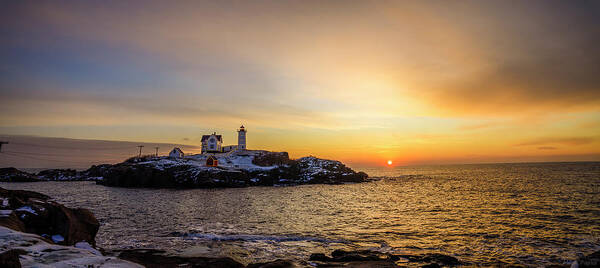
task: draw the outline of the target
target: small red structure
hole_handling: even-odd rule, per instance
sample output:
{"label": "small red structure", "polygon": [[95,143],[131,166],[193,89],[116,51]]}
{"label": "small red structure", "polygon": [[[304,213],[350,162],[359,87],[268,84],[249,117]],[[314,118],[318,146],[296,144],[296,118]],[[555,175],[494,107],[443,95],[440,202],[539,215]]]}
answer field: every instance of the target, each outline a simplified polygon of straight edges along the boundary
{"label": "small red structure", "polygon": [[211,155],[211,156],[208,157],[206,161],[206,166],[215,167],[219,166],[218,165],[218,161],[217,158]]}

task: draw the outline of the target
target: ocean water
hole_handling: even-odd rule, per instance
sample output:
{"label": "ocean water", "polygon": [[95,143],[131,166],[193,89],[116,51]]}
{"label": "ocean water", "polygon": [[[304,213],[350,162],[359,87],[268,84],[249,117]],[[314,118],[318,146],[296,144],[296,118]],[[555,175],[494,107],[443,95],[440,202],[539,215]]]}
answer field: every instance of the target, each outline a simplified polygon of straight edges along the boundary
{"label": "ocean water", "polygon": [[139,248],[143,247],[165,249],[187,255],[227,255],[244,262],[266,261],[280,258],[306,260],[311,253],[319,252],[328,253],[335,249],[370,249],[391,252],[414,253],[438,252],[455,256],[461,260],[477,265],[521,264],[535,266],[570,263],[580,255],[600,250],[600,162],[579,163],[485,164],[359,169],[382,180],[368,183],[337,185],[308,185],[289,187],[255,187],[235,189],[202,189],[182,190],[160,189],[135,189],[106,187],[85,182],[0,183],[0,187],[38,191],[49,195],[67,206],[90,208],[102,224],[97,239],[99,246],[109,249]]}

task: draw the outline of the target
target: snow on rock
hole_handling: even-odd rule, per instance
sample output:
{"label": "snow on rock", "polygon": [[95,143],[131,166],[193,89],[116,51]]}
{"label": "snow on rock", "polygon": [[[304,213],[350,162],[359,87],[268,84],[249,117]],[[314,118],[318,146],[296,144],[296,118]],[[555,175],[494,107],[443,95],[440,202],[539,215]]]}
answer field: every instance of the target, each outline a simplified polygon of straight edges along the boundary
{"label": "snow on rock", "polygon": [[135,164],[142,165],[150,165],[159,170],[163,170],[177,166],[190,166],[200,170],[207,170],[214,169],[214,167],[206,167],[206,159],[211,155],[218,159],[219,167],[227,169],[260,170],[268,170],[278,167],[274,165],[268,166],[262,166],[254,164],[253,161],[256,156],[265,151],[245,151],[241,152],[233,151],[235,152],[208,154],[199,154],[187,156],[183,158],[157,157],[150,159],[146,159],[146,161],[138,162]]}
{"label": "snow on rock", "polygon": [[65,241],[64,237],[58,234],[54,235],[53,234],[51,238],[54,243],[60,243]]}
{"label": "snow on rock", "polygon": [[[244,187],[258,185],[292,185],[312,183],[326,183],[331,184],[351,182],[365,182],[368,176],[364,173],[354,171],[338,161],[321,159],[314,157],[306,157],[295,160],[290,160],[286,152],[273,152],[254,150],[248,150],[224,153],[191,155],[183,158],[153,157],[145,158],[139,161],[129,161],[100,168],[96,167],[96,175],[105,178],[97,183],[109,186],[132,187],[193,188]],[[206,161],[209,156],[217,157],[218,167],[206,166]]]}
{"label": "snow on rock", "polygon": [[311,156],[307,157],[303,157],[297,160],[297,162],[301,170],[299,176],[301,181],[309,183],[330,183],[353,182],[361,182],[366,180],[368,176],[362,172],[357,173],[350,168],[346,166],[339,161],[322,159]]}
{"label": "snow on rock", "polygon": [[50,169],[41,171],[36,175],[41,179],[43,180],[54,181],[68,181],[79,180],[83,179],[79,177],[77,171],[73,169]]}
{"label": "snow on rock", "polygon": [[51,244],[45,241],[38,235],[19,232],[5,227],[0,226],[0,251],[4,252],[13,249],[17,249],[25,251],[19,257],[22,267],[38,267],[43,268],[56,267],[60,268],[65,267],[121,267],[126,268],[130,267],[134,268],[143,267],[143,266],[127,261],[113,257],[97,255],[88,249]]}
{"label": "snow on rock", "polygon": [[38,234],[61,235],[60,239],[55,237],[55,242],[67,245],[72,245],[80,241],[87,241],[94,246],[95,242],[95,236],[99,228],[99,223],[90,210],[79,208],[69,208],[51,200],[48,196],[35,192],[19,190],[9,190],[0,188],[0,198],[9,198],[11,201],[9,207],[2,209],[6,210],[10,209],[14,213],[7,214],[7,218],[2,218],[0,225],[8,227],[19,231],[23,231],[27,230]]}
{"label": "snow on rock", "polygon": [[5,182],[34,182],[39,181],[39,177],[38,177],[33,174],[28,173],[23,171],[21,171],[13,167],[8,167],[6,168],[0,168],[0,181]]}
{"label": "snow on rock", "polygon": [[0,217],[6,217],[10,216],[10,215],[12,212],[12,210],[0,210]]}
{"label": "snow on rock", "polygon": [[24,206],[22,207],[21,207],[17,209],[16,210],[16,211],[23,212],[27,212],[32,214],[37,215],[37,212],[29,206]]}
{"label": "snow on rock", "polygon": [[94,248],[88,243],[84,241],[80,242],[79,242],[74,245],[77,248],[86,250],[90,252],[95,255],[100,256],[102,256],[102,253]]}

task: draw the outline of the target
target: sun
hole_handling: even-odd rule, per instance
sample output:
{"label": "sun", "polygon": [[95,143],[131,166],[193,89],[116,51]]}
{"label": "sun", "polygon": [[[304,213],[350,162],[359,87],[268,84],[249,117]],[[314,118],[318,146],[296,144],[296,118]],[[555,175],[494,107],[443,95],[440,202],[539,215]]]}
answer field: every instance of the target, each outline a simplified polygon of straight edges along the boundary
{"label": "sun", "polygon": [[393,161],[392,163],[392,160],[388,160],[387,163],[388,165],[392,165]]}

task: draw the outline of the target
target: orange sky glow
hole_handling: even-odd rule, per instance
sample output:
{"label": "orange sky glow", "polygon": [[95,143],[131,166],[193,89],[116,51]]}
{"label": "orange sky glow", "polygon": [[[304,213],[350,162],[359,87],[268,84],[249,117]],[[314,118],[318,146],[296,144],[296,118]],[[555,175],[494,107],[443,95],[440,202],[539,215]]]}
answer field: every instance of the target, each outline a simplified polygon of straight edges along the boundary
{"label": "orange sky glow", "polygon": [[248,148],[287,151],[294,157],[310,155],[339,160],[354,166],[388,166],[425,164],[543,161],[600,161],[600,36],[597,3],[479,1],[444,2],[430,1],[279,1],[203,2],[199,1],[153,2],[137,5],[130,1],[109,2],[37,3],[33,2],[0,3],[1,54],[0,71],[0,134],[199,145],[201,136],[215,131],[224,135],[225,144],[236,143],[236,129],[243,123],[248,129]]}

